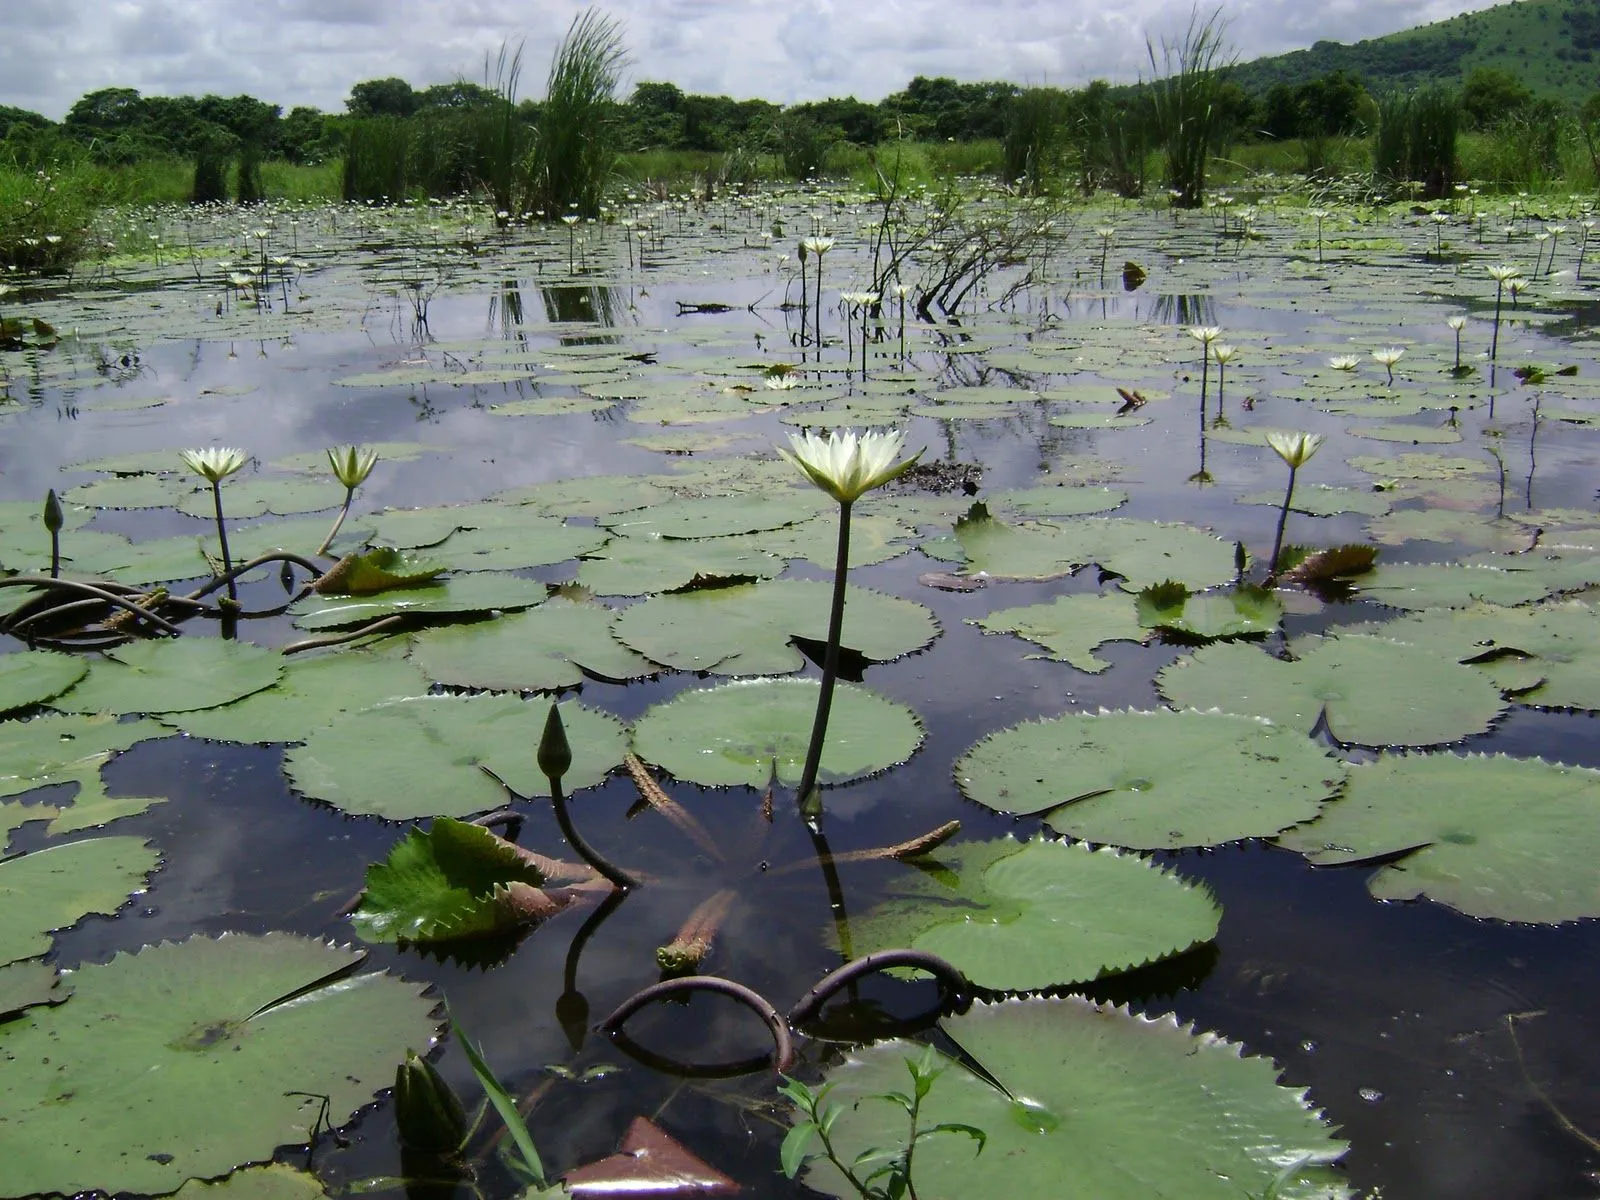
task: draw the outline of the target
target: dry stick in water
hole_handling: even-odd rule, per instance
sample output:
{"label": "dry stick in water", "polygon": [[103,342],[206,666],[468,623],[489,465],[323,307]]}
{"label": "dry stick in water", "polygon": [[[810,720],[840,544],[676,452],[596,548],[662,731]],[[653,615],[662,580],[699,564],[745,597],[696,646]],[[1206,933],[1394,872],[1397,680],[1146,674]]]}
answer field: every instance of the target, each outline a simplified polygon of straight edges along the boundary
{"label": "dry stick in water", "polygon": [[725,857],[720,848],[703,825],[685,809],[665,793],[642,762],[632,752],[625,754],[624,763],[643,800],[667,819],[702,850],[718,861],[724,861]]}

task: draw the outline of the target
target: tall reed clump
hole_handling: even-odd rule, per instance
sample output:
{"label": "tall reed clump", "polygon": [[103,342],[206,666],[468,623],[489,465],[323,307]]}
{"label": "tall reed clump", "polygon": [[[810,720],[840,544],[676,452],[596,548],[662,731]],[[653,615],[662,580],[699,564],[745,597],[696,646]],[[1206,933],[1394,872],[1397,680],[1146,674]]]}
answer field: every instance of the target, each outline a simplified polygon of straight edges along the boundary
{"label": "tall reed clump", "polygon": [[1162,41],[1159,62],[1154,44],[1147,41],[1147,52],[1155,77],[1149,86],[1155,132],[1164,151],[1167,182],[1178,208],[1199,208],[1204,202],[1207,162],[1225,132],[1222,101],[1229,70],[1236,57],[1225,42],[1220,7],[1203,19],[1196,9],[1181,42]]}
{"label": "tall reed clump", "polygon": [[229,155],[226,143],[219,137],[209,137],[200,142],[196,152],[192,186],[189,198],[191,204],[225,203],[228,199],[227,170]]}
{"label": "tall reed clump", "polygon": [[341,198],[347,202],[390,200],[397,201],[405,197],[410,189],[410,173],[411,129],[406,119],[392,116],[378,116],[351,120],[347,126],[341,185]]}
{"label": "tall reed clump", "polygon": [[602,197],[616,166],[620,149],[620,132],[614,116],[615,94],[627,58],[618,22],[591,8],[576,16],[554,55],[532,147],[530,191],[531,205],[553,219],[574,210],[583,217],[598,217]]}
{"label": "tall reed clump", "polygon": [[1456,146],[1460,121],[1458,95],[1454,90],[1439,84],[1407,92],[1391,92],[1379,98],[1377,127],[1373,147],[1374,184],[1391,193],[1412,180],[1422,183],[1424,199],[1439,200],[1451,193],[1456,176]]}
{"label": "tall reed clump", "polygon": [[260,145],[247,141],[241,148],[237,161],[235,173],[235,198],[239,204],[258,204],[264,201],[265,195],[261,173],[262,155]]}
{"label": "tall reed clump", "polygon": [[493,99],[472,111],[477,183],[490,198],[497,212],[516,213],[523,210],[522,178],[532,145],[532,129],[520,119],[517,109],[517,92],[521,74],[523,46],[519,43],[515,51],[503,42],[491,78],[486,62],[485,81]]}
{"label": "tall reed clump", "polygon": [[1063,156],[1069,97],[1057,88],[1030,87],[1014,97],[1009,107],[1002,146],[1005,178],[1009,184],[1023,183],[1023,190],[1030,195],[1043,194],[1058,176]]}

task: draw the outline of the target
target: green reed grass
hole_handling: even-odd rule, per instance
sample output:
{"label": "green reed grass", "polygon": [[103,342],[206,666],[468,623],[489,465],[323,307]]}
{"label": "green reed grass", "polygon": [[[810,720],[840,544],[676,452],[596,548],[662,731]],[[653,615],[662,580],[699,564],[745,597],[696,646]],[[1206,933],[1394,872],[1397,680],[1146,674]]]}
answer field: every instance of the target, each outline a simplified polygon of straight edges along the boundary
{"label": "green reed grass", "polygon": [[1154,43],[1147,42],[1147,51],[1152,70],[1157,76],[1149,86],[1154,130],[1164,151],[1167,182],[1177,207],[1199,208],[1204,202],[1208,160],[1224,134],[1221,100],[1228,73],[1235,57],[1225,41],[1220,7],[1203,19],[1196,9],[1180,42],[1163,41],[1159,61]]}
{"label": "green reed grass", "polygon": [[532,208],[552,220],[573,210],[585,217],[597,217],[603,197],[616,169],[621,137],[614,115],[616,89],[627,59],[618,22],[591,8],[576,16],[552,59],[545,96],[533,137],[529,189]]}

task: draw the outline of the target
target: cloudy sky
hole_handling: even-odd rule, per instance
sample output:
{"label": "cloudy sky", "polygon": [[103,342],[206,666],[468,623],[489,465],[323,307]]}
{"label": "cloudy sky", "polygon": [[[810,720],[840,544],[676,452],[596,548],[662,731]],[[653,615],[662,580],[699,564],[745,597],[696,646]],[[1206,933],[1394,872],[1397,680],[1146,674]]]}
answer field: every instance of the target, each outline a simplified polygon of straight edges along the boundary
{"label": "cloudy sky", "polygon": [[[289,108],[300,103],[338,111],[353,82],[397,74],[418,86],[464,78],[481,81],[485,56],[507,39],[527,38],[526,93],[540,93],[549,52],[581,5],[552,0],[44,0],[4,0],[4,37],[0,41],[0,102],[60,118],[79,95],[104,86],[131,86],[146,94],[250,94]],[[1189,18],[1190,0],[798,0],[613,0],[602,7],[623,22],[632,61],[627,80],[668,80],[688,91],[789,101],[850,94],[875,101],[920,74],[1076,86],[1095,78],[1135,79],[1144,60],[1144,39],[1179,34]],[[1244,58],[1307,46],[1320,38],[1350,42],[1484,7],[1493,0],[1226,0],[1230,38]]]}

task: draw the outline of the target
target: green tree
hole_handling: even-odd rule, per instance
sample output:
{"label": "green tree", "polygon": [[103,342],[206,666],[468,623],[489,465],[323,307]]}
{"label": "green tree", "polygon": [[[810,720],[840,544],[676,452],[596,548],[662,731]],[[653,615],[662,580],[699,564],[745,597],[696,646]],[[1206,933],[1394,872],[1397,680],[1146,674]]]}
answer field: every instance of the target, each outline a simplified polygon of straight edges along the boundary
{"label": "green tree", "polygon": [[1532,91],[1508,71],[1490,67],[1477,67],[1468,76],[1460,92],[1460,108],[1468,126],[1475,129],[1486,129],[1531,104],[1534,98]]}
{"label": "green tree", "polygon": [[417,95],[408,82],[395,76],[355,84],[345,102],[349,113],[356,116],[389,116],[408,117],[416,111],[419,102]]}

